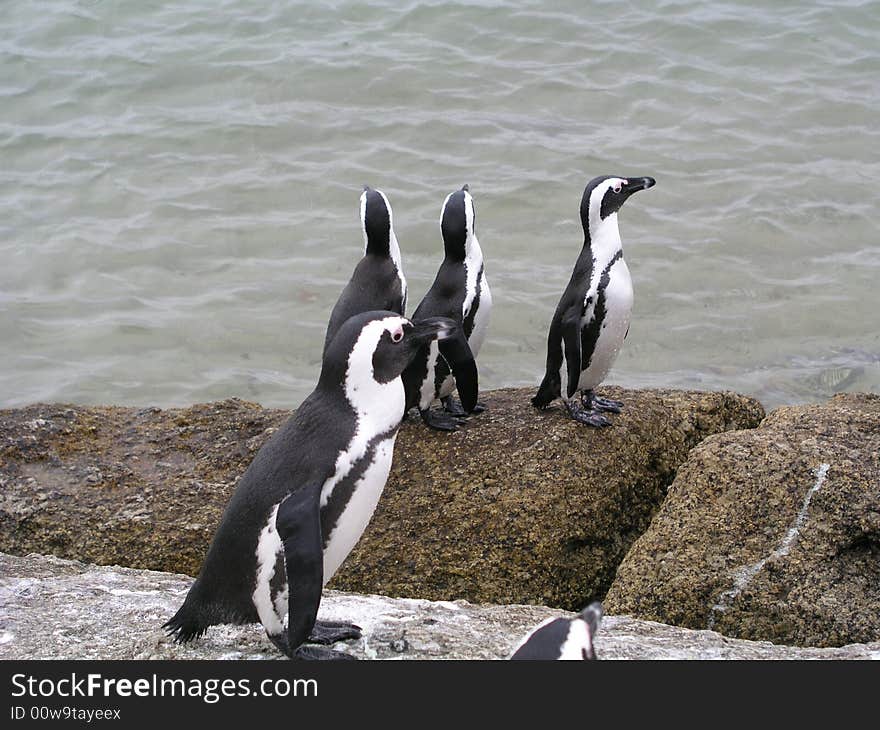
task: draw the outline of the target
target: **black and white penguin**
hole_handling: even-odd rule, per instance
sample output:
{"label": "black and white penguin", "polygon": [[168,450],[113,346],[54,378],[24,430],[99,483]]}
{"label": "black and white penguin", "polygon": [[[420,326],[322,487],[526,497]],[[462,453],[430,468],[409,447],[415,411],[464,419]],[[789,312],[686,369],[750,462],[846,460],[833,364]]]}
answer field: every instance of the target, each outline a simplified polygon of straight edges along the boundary
{"label": "black and white penguin", "polygon": [[595,601],[574,618],[563,618],[549,619],[538,626],[523,639],[511,655],[510,660],[591,660],[596,659],[594,640],[600,626],[603,613],[602,605]]}
{"label": "black and white penguin", "polygon": [[325,336],[324,351],[341,325],[351,317],[368,311],[385,310],[404,315],[407,297],[407,284],[403,272],[400,248],[394,231],[392,210],[386,195],[381,191],[365,187],[360,199],[360,213],[365,251],[364,255],[355,268],[350,280],[340,295],[332,311]]}
{"label": "black and white penguin", "polygon": [[405,393],[400,374],[420,349],[434,340],[453,336],[459,325],[440,317],[415,324],[391,311],[362,313],[344,322],[326,350],[318,385],[285,424],[265,443],[241,478],[227,506],[199,574],[179,611],[164,625],[177,641],[186,642],[204,633],[209,626],[220,623],[262,623],[270,639],[287,656],[299,658],[351,658],[346,654],[303,643],[327,643],[360,636],[359,628],[345,623],[315,623],[322,590],[358,541],[373,514],[388,477],[397,430],[404,414]]}
{"label": "black and white penguin", "polygon": [[[445,256],[433,283],[413,315],[413,321],[434,316],[448,317],[461,324],[463,333],[475,359],[488,331],[492,299],[485,272],[482,251],[475,232],[475,215],[473,199],[466,184],[461,189],[448,195],[443,204],[440,220]],[[471,412],[481,412],[485,408],[469,398],[463,391],[469,384],[463,383],[457,372],[450,373],[449,363],[444,348],[452,344],[435,342],[415,359],[403,376],[407,391],[407,409],[417,405],[426,425],[441,430],[456,430],[461,418]],[[439,397],[446,411],[433,411],[429,408]],[[462,401],[460,405],[451,395],[456,386]]]}
{"label": "black and white penguin", "polygon": [[[584,191],[579,212],[586,239],[569,282],[558,304],[550,326],[545,376],[532,403],[541,410],[563,394],[562,379],[567,378],[564,402],[571,417],[579,422],[596,427],[608,426],[612,423],[602,412],[619,413],[624,404],[597,396],[593,391],[605,378],[612,366],[628,333],[633,302],[633,292],[630,274],[624,259],[618,225],[618,211],[631,194],[654,186],[655,180],[650,177],[629,177],[600,176],[590,181]],[[572,396],[581,389],[581,404],[576,403]]]}

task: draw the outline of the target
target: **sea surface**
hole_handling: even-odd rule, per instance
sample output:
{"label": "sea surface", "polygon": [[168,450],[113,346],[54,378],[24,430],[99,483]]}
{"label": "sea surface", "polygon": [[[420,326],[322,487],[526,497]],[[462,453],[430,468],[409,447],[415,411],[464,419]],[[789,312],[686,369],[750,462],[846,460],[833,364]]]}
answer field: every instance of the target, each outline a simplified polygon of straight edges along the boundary
{"label": "sea surface", "polygon": [[413,311],[443,259],[438,216],[446,194],[469,183],[496,309],[479,362],[482,387],[535,386],[542,376],[547,326],[583,241],[577,210],[584,185],[596,174],[653,175],[658,185],[631,198],[620,213],[620,227],[636,293],[632,329],[608,381],[626,386],[730,389],[757,396],[766,406],[823,400],[837,391],[880,391],[880,2],[646,2],[275,2],[251,0],[33,0],[4,3],[0,19],[0,408],[40,401],[172,406],[235,396],[273,406],[296,407],[316,382],[328,313],[362,252],[358,200],[363,184],[381,188],[391,200]]}

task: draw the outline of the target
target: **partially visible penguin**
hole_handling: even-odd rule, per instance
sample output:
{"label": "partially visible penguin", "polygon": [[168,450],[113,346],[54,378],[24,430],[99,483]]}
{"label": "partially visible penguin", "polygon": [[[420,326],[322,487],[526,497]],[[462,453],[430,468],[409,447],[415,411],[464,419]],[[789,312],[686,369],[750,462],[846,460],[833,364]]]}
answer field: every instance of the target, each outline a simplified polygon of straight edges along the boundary
{"label": "partially visible penguin", "polygon": [[602,603],[593,602],[574,618],[565,618],[549,619],[538,626],[523,639],[511,655],[510,660],[596,660],[594,640],[600,626],[603,613]]}
{"label": "partially visible penguin", "polygon": [[[413,321],[432,316],[448,317],[461,324],[463,333],[474,358],[478,355],[488,329],[492,299],[485,272],[482,251],[475,232],[475,215],[473,199],[466,184],[461,189],[448,195],[443,204],[440,220],[445,256],[433,283],[413,315]],[[428,426],[441,430],[456,430],[461,418],[471,412],[481,412],[485,408],[480,404],[469,402],[462,390],[470,385],[461,382],[457,373],[452,373],[446,356],[440,343],[435,342],[415,359],[403,375],[407,393],[407,408],[418,406],[422,418]],[[445,411],[430,410],[431,405],[439,398]],[[457,386],[462,400],[460,405],[451,395]]]}
{"label": "partially visible penguin", "polygon": [[403,272],[400,248],[393,227],[392,209],[386,195],[381,191],[365,187],[360,199],[360,213],[365,252],[363,257],[356,266],[350,280],[340,295],[332,311],[325,336],[324,351],[341,325],[352,316],[373,310],[385,310],[404,315],[407,297],[407,283]]}
{"label": "partially visible penguin", "polygon": [[[548,337],[546,373],[532,404],[542,410],[554,399],[562,397],[569,415],[578,422],[597,427],[610,426],[611,422],[602,412],[620,413],[623,403],[597,396],[593,390],[604,380],[616,358],[628,332],[633,302],[632,282],[623,254],[617,219],[619,209],[632,193],[652,187],[656,181],[650,177],[629,177],[599,176],[590,181],[585,188],[580,207],[580,214],[585,240],[569,282],[560,299],[551,323]],[[572,398],[578,389],[582,391],[580,405]],[[564,391],[562,385],[563,376],[567,381]]]}
{"label": "partially visible penguin", "polygon": [[452,336],[459,325],[441,317],[414,324],[394,312],[365,312],[347,320],[327,347],[318,385],[283,426],[265,443],[239,481],[223,515],[198,576],[179,611],[163,626],[181,643],[202,635],[209,626],[220,623],[240,624],[261,622],[274,645],[289,657],[323,659],[352,658],[344,653],[304,643],[328,643],[361,635],[352,624],[315,622],[323,586],[330,580],[359,539],[377,506],[389,473],[397,431],[404,412],[405,394],[400,374],[420,349],[437,339]]}

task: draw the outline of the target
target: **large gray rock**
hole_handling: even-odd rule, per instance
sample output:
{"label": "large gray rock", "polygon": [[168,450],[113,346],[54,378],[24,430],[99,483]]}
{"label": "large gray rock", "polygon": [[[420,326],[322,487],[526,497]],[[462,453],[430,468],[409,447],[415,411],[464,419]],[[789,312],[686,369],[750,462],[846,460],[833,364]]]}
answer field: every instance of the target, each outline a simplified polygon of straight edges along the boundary
{"label": "large gray rock", "polygon": [[711,628],[731,636],[807,646],[830,646],[880,640],[880,395],[839,394],[827,404],[783,407],[770,414],[758,429],[716,435],[701,442],[681,468],[660,511],[622,563],[606,600],[608,610],[693,628]]}
{"label": "large gray rock", "polygon": [[[619,563],[649,522],[689,449],[711,433],[755,426],[764,415],[759,403],[737,394],[607,388],[607,394],[627,402],[611,428],[596,431],[572,422],[557,408],[540,414],[529,405],[530,389],[505,389],[482,394],[489,410],[452,435],[430,431],[414,418],[404,424],[398,438],[391,478],[370,526],[332,586],[359,592],[434,599],[465,599],[478,602],[547,604],[575,610],[606,593]],[[196,574],[234,484],[259,447],[288,414],[237,400],[170,410],[42,405],[0,412],[0,550],[17,554],[37,552],[96,562]]]}
{"label": "large gray rock", "polygon": [[[203,637],[185,645],[172,644],[159,627],[177,609],[192,581],[187,576],[106,566],[96,566],[39,555],[20,557],[0,554],[0,659],[272,659],[280,657],[259,626],[214,626]],[[320,618],[353,620],[365,630],[362,639],[336,646],[364,659],[506,659],[522,636],[545,618],[566,615],[564,611],[538,606],[473,605],[463,601],[437,602],[325,591]],[[847,646],[839,649],[801,649],[756,642],[729,639],[710,631],[695,631],[610,615],[605,619],[596,643],[600,659],[735,659],[880,658],[880,644]]]}

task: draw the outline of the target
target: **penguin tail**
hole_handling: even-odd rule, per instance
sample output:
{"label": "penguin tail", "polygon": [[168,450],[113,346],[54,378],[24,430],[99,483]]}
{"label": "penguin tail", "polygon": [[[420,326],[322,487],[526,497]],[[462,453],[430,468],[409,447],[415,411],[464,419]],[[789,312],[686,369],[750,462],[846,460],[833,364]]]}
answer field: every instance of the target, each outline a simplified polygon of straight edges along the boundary
{"label": "penguin tail", "polygon": [[178,643],[186,643],[204,634],[212,622],[206,620],[190,599],[191,592],[175,615],[162,625],[169,635]]}
{"label": "penguin tail", "polygon": [[531,400],[532,405],[539,409],[544,409],[555,399],[561,396],[561,380],[558,373],[548,373],[543,380],[539,388],[537,393]]}

